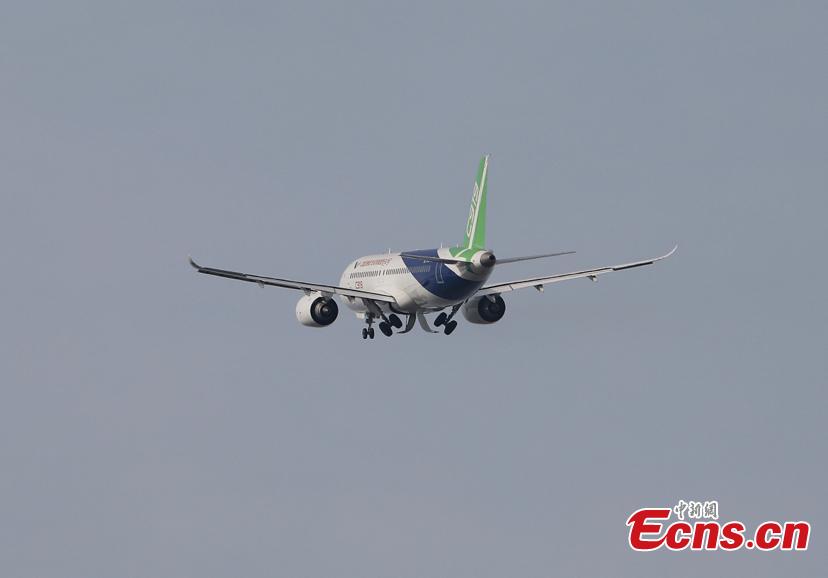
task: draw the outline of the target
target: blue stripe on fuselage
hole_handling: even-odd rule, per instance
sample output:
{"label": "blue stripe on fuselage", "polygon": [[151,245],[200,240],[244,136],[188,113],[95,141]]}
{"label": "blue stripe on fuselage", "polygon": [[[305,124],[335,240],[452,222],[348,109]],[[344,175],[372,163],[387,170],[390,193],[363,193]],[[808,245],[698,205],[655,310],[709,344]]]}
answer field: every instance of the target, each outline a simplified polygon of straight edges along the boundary
{"label": "blue stripe on fuselage", "polygon": [[[483,281],[473,281],[465,279],[452,272],[448,267],[441,263],[430,261],[425,261],[410,257],[402,257],[404,263],[415,278],[426,290],[438,297],[450,301],[460,301],[470,296],[482,286]],[[438,249],[429,249],[428,250],[406,251],[405,254],[438,257]]]}

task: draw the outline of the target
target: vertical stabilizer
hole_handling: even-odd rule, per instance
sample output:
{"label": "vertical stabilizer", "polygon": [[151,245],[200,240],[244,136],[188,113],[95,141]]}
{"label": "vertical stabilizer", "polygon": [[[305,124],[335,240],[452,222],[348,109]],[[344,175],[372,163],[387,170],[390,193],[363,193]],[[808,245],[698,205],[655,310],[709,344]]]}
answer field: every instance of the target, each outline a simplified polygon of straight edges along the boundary
{"label": "vertical stabilizer", "polygon": [[462,246],[465,248],[471,248],[480,249],[485,248],[486,240],[487,183],[488,175],[489,155],[485,155],[481,160],[478,169],[474,185],[473,195]]}

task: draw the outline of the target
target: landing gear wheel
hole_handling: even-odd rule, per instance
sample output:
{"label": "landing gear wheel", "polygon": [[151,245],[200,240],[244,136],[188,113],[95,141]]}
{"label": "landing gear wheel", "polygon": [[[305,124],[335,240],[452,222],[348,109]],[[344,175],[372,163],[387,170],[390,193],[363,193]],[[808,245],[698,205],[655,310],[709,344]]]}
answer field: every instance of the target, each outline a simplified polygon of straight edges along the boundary
{"label": "landing gear wheel", "polygon": [[384,321],[379,323],[379,328],[381,332],[385,335],[389,337],[391,336],[393,332],[391,326],[386,322]]}
{"label": "landing gear wheel", "polygon": [[399,317],[395,314],[394,315],[393,313],[388,316],[388,320],[391,326],[392,326],[397,329],[401,328],[403,324]]}
{"label": "landing gear wheel", "polygon": [[435,319],[433,323],[434,326],[437,327],[442,325],[446,322],[447,316],[445,312],[441,312]]}
{"label": "landing gear wheel", "polygon": [[366,330],[369,338],[372,339],[374,339],[375,333],[373,327],[370,328]]}
{"label": "landing gear wheel", "polygon": [[445,324],[444,331],[445,335],[449,335],[454,331],[457,326],[457,322],[453,320]]}
{"label": "landing gear wheel", "polygon": [[367,328],[363,328],[362,331],[362,338],[366,340],[369,334],[369,333]]}

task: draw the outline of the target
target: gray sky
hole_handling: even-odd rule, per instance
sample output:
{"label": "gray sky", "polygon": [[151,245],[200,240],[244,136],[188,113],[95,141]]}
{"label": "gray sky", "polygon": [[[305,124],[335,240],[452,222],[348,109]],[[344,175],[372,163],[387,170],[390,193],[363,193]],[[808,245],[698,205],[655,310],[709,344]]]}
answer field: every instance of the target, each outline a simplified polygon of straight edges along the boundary
{"label": "gray sky", "polygon": [[[251,576],[376,577],[823,575],[826,564],[826,344],[825,267],[828,154],[827,6],[824,2],[550,3],[444,3],[6,2],[0,9],[0,262],[2,266],[0,350],[0,569],[13,577]],[[507,296],[508,315],[494,327],[461,324],[451,338],[421,333],[364,343],[357,320],[345,314],[327,331],[299,327],[292,312],[298,293],[197,276],[185,263],[189,252],[209,265],[322,282],[334,282],[347,262],[362,253],[454,243],[461,238],[477,160],[490,151],[489,242],[501,256],[575,248],[577,255],[501,268],[496,280],[655,256],[680,243],[676,256],[654,267]],[[671,505],[680,499],[718,499],[724,520],[807,519],[814,525],[807,553],[631,553],[624,521],[638,507]]]}

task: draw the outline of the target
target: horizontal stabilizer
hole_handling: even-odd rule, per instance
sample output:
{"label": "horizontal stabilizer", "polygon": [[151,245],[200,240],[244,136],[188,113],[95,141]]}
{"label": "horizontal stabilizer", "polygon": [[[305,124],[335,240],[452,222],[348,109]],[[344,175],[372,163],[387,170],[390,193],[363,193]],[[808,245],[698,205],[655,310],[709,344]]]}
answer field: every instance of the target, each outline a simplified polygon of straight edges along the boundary
{"label": "horizontal stabilizer", "polygon": [[417,259],[425,261],[437,262],[447,264],[454,264],[469,263],[472,261],[469,260],[453,258],[444,258],[436,256],[430,256],[415,254],[405,253],[401,253],[400,257],[413,259]]}
{"label": "horizontal stabilizer", "polygon": [[497,264],[502,264],[518,262],[544,258],[558,256],[573,254],[576,252],[574,251],[562,251],[564,252],[559,252],[526,256],[506,258],[497,258]]}
{"label": "horizontal stabilizer", "polygon": [[[401,253],[400,256],[405,258],[416,259],[447,264],[467,264],[472,262],[471,259],[461,259],[456,257],[450,258],[446,258],[435,256],[426,256],[417,254]],[[502,259],[496,257],[495,264],[504,264],[544,258],[572,254],[576,251],[565,251],[559,252],[526,256],[514,257]]]}

